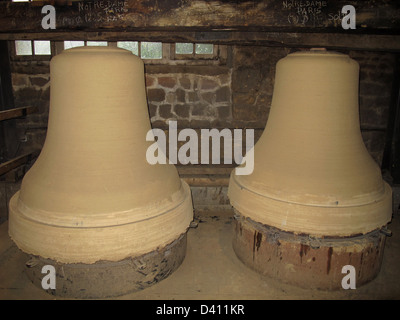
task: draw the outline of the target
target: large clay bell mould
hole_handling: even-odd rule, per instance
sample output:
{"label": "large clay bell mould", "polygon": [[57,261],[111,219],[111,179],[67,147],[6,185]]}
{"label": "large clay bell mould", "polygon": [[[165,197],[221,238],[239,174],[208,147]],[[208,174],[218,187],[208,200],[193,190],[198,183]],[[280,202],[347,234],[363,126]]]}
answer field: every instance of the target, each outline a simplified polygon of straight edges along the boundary
{"label": "large clay bell mould", "polygon": [[228,194],[236,213],[236,228],[234,240],[234,249],[239,258],[248,265],[262,273],[299,286],[326,289],[342,289],[342,267],[349,264],[355,268],[357,286],[367,282],[378,274],[383,253],[386,225],[390,222],[392,213],[391,188],[382,178],[380,169],[368,152],[362,140],[359,123],[358,100],[359,64],[347,55],[323,50],[311,50],[290,54],[279,61],[276,67],[276,77],[270,113],[265,130],[254,148],[254,172],[249,175],[231,175]]}
{"label": "large clay bell mould", "polygon": [[118,295],[144,288],[166,277],[178,267],[184,258],[186,249],[186,232],[193,216],[191,196],[189,186],[179,178],[176,168],[168,164],[150,165],[146,158],[146,150],[153,142],[146,142],[146,135],[151,128],[147,109],[143,61],[125,49],[106,47],[81,47],[63,51],[52,59],[50,64],[51,88],[49,121],[45,144],[36,162],[23,179],[20,191],[13,196],[10,202],[9,225],[9,235],[21,250],[34,258],[27,264],[32,281],[40,286],[41,266],[48,264],[56,266],[57,274],[57,287],[50,292],[57,295],[80,297],[101,297]]}

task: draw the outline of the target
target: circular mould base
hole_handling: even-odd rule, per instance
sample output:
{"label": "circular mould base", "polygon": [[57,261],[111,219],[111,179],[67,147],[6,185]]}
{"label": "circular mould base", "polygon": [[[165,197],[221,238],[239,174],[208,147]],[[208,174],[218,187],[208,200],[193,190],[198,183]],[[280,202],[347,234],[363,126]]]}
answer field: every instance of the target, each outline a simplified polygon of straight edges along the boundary
{"label": "circular mould base", "polygon": [[[34,285],[44,290],[49,294],[61,297],[83,299],[91,299],[112,297],[119,296],[141,290],[153,285],[166,278],[178,268],[183,261],[186,253],[186,246],[187,236],[185,232],[177,239],[168,245],[161,249],[150,252],[141,256],[128,258],[116,262],[108,261],[101,261],[91,264],[82,264],[78,263],[70,264],[64,264],[50,259],[34,256],[26,263],[26,273]],[[48,283],[44,277],[50,276],[49,272],[42,273],[42,268],[46,265],[52,265],[55,269],[55,289],[43,289],[42,284],[42,280]]]}
{"label": "circular mould base", "polygon": [[347,265],[353,266],[355,285],[358,287],[374,279],[378,274],[381,266],[386,236],[377,230],[364,235],[339,238],[313,238],[308,235],[285,232],[276,228],[264,225],[247,218],[236,212],[233,245],[234,250],[238,258],[247,266],[263,275],[277,279],[285,283],[309,289],[334,290],[342,289],[342,279],[350,274],[347,270],[342,274],[342,268]]}

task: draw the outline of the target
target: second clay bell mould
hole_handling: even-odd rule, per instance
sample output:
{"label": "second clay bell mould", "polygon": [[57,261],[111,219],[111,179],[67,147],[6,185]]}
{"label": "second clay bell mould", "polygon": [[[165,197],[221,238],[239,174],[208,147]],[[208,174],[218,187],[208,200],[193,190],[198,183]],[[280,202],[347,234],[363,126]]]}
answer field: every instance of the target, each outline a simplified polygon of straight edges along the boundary
{"label": "second clay bell mould", "polygon": [[174,165],[149,164],[146,158],[146,150],[152,142],[146,142],[146,134],[151,130],[146,99],[143,61],[125,49],[106,47],[81,47],[64,51],[53,58],[50,65],[51,81],[50,111],[46,141],[38,159],[25,176],[20,189],[10,201],[9,234],[20,249],[33,256],[28,269],[33,281],[40,286],[41,266],[46,264],[55,265],[57,272],[57,288],[52,293],[58,295],[89,298],[119,295],[144,288],[166,277],[178,267],[184,258],[186,250],[186,232],[193,217],[191,196],[189,186],[180,178]]}
{"label": "second clay bell mould", "polygon": [[278,278],[286,282],[308,288],[335,289],[341,288],[342,270],[346,265],[354,267],[357,286],[366,283],[378,274],[381,263],[385,236],[381,233],[391,219],[391,188],[382,178],[380,169],[369,154],[363,142],[359,125],[358,100],[359,64],[346,55],[322,50],[311,50],[290,54],[278,62],[270,114],[265,130],[254,148],[254,172],[250,175],[231,175],[228,194],[230,201],[236,212],[236,229],[234,241],[235,252],[244,263],[261,273]]}

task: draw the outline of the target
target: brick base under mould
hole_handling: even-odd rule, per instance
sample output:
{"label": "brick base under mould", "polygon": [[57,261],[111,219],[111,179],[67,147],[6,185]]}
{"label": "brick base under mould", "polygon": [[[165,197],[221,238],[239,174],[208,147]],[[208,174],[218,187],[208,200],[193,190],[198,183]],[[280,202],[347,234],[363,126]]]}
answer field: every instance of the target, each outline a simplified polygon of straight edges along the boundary
{"label": "brick base under mould", "polygon": [[233,245],[234,250],[239,259],[246,265],[259,273],[279,280],[283,282],[305,288],[328,290],[335,290],[342,289],[342,279],[350,273],[342,273],[343,266],[350,265],[355,268],[356,288],[374,279],[378,274],[381,266],[386,236],[378,230],[359,236],[344,238],[315,239],[307,235],[298,235],[260,224],[242,216],[236,212]]}

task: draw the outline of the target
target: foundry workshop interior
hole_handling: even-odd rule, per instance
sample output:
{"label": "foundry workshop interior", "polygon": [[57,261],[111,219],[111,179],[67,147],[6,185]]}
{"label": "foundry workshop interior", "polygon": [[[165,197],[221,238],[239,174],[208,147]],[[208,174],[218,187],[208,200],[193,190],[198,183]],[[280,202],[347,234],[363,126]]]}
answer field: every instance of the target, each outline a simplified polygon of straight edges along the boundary
{"label": "foundry workshop interior", "polygon": [[400,226],[400,7],[396,1],[303,1],[283,0],[247,1],[169,1],[138,0],[78,1],[69,0],[31,1],[2,1],[0,8],[0,299],[23,300],[44,299],[215,300],[357,299],[400,299]]}

